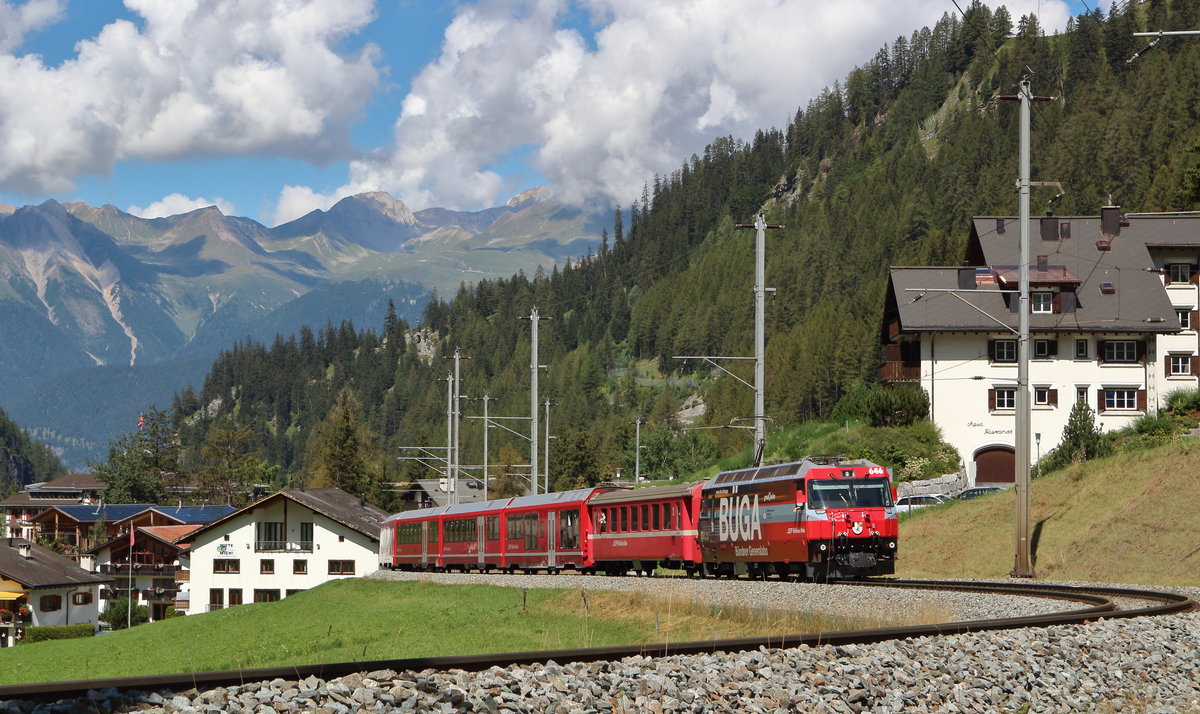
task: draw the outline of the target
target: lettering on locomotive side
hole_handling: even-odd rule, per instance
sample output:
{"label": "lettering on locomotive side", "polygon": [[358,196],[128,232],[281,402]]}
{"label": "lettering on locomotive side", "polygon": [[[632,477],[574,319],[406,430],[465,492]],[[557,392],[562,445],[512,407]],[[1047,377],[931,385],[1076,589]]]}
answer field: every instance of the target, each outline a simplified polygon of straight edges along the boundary
{"label": "lettering on locomotive side", "polygon": [[762,529],[758,495],[754,496],[752,501],[750,495],[745,495],[740,498],[734,497],[721,500],[718,505],[718,528],[719,540],[723,542],[727,541],[734,542],[762,538]]}

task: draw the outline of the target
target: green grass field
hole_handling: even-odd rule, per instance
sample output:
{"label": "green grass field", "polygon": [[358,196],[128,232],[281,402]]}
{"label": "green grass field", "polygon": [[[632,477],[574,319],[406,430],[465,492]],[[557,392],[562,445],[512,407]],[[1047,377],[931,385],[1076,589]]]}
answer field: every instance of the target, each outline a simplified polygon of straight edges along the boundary
{"label": "green grass field", "polygon": [[[1159,585],[1200,585],[1200,517],[1196,516],[1200,495],[1200,443],[1188,440],[1077,465],[1033,481],[1031,489],[1031,520],[1036,576],[1041,579],[1097,581]],[[924,509],[901,521],[898,575],[906,577],[1006,578],[1014,565],[1014,494],[1011,490],[983,498]]]}
{"label": "green grass field", "polygon": [[[686,601],[655,600],[636,593],[566,590],[527,590],[475,585],[445,586],[422,582],[395,582],[349,579],[334,581],[275,603],[248,604],[210,613],[172,619],[86,639],[50,641],[0,650],[0,684],[67,680],[429,656],[552,649],[741,637],[757,634],[799,633],[872,626],[883,623],[858,623],[796,613],[715,608]],[[916,614],[934,622],[941,613]]]}

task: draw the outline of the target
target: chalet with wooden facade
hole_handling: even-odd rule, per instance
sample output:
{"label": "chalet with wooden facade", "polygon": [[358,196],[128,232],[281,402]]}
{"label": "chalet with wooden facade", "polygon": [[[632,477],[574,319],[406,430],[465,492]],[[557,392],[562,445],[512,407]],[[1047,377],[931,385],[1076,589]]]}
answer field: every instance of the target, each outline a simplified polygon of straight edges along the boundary
{"label": "chalet with wooden facade", "polygon": [[176,542],[200,528],[204,524],[197,524],[144,526],[134,528],[131,534],[124,532],[91,550],[89,554],[94,557],[96,572],[112,579],[111,586],[100,590],[101,610],[114,600],[131,595],[135,603],[148,606],[150,621],[164,619],[170,606],[186,611],[189,576],[186,566],[187,545]]}
{"label": "chalet with wooden facade", "polygon": [[[1128,426],[1138,417],[1162,408],[1172,390],[1197,387],[1200,370],[1200,284],[1200,215],[1122,215],[1117,207],[1105,207],[1099,217],[1043,217],[1033,221],[1030,256],[1030,377],[1034,460],[1059,444],[1073,403],[1082,401],[1095,411],[1105,431]],[[883,383],[918,383],[929,396],[932,418],[947,441],[957,448],[974,483],[1013,481],[1017,361],[1019,220],[1011,217],[974,218],[962,267],[891,267],[882,328],[886,360],[878,375]]]}
{"label": "chalet with wooden facade", "polygon": [[31,484],[21,491],[0,502],[0,511],[3,515],[7,535],[33,540],[36,536],[32,519],[42,512],[54,506],[93,505],[101,503],[107,485],[97,479],[94,474],[76,473],[63,476],[46,482]]}

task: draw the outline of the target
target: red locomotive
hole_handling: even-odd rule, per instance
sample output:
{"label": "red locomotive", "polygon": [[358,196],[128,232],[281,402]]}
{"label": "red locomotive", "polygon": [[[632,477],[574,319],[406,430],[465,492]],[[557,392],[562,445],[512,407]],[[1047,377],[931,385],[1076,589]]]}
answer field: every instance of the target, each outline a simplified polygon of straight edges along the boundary
{"label": "red locomotive", "polygon": [[867,461],[847,461],[839,457],[808,457],[798,462],[724,472],[705,482],[637,489],[593,488],[410,511],[394,515],[383,523],[380,542],[381,565],[399,569],[550,570],[570,568],[583,572],[626,573],[630,570],[649,573],[659,566],[708,575],[773,575],[811,579],[843,578],[894,573],[897,525],[893,491],[887,469]]}

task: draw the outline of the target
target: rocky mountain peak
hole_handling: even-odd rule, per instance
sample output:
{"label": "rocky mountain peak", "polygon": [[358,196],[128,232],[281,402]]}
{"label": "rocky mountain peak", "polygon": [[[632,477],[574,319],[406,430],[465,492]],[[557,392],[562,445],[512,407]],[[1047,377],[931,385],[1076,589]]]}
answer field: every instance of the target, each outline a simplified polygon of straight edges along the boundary
{"label": "rocky mountain peak", "polygon": [[513,197],[506,203],[506,207],[518,210],[530,204],[549,201],[555,199],[555,194],[553,190],[546,186],[539,186],[525,190]]}

